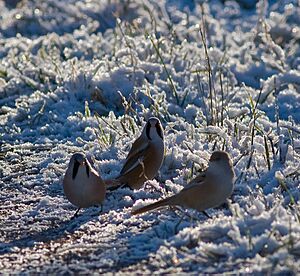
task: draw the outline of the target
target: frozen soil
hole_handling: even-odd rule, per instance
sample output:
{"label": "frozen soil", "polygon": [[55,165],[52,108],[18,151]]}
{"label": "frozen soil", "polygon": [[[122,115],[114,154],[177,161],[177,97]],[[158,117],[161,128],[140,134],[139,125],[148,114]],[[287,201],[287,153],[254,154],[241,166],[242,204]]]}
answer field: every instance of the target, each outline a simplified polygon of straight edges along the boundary
{"label": "frozen soil", "polygon": [[[260,1],[256,4],[239,4],[233,1],[137,1],[51,0],[43,1],[23,0],[14,5],[14,1],[0,1],[0,271],[4,274],[75,274],[106,273],[110,272],[140,274],[161,273],[272,273],[297,274],[300,266],[300,211],[299,207],[300,135],[300,1]],[[63,195],[62,179],[70,158],[74,152],[81,151],[93,157],[95,167],[104,179],[116,177],[133,141],[139,134],[149,116],[159,117],[165,130],[165,160],[156,179],[147,182],[142,190],[134,191],[124,188],[108,193],[102,209],[98,206],[82,210],[77,218],[71,219],[76,209]],[[131,207],[178,192],[195,175],[206,167],[209,156],[214,149],[228,150],[234,162],[236,177],[234,193],[227,204],[207,211],[211,218],[191,210],[165,208],[136,217],[130,215]]]}

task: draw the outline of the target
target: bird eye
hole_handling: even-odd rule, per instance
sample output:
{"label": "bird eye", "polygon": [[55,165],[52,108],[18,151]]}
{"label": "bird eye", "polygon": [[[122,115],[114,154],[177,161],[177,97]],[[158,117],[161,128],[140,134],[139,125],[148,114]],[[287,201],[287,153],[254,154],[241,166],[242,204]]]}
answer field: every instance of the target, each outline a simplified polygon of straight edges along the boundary
{"label": "bird eye", "polygon": [[217,161],[221,160],[221,159],[220,155],[216,154],[212,154],[211,159],[210,157],[210,161]]}

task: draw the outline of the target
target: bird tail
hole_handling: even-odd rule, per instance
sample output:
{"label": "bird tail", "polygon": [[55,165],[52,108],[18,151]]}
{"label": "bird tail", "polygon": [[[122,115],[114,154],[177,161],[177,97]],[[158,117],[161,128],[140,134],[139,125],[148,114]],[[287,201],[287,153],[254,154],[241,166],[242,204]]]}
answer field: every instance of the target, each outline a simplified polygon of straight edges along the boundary
{"label": "bird tail", "polygon": [[122,183],[116,179],[107,179],[105,180],[104,181],[105,185],[107,190],[110,191],[112,191],[120,187]]}
{"label": "bird tail", "polygon": [[107,191],[113,191],[121,187],[125,187],[128,185],[123,183],[117,179],[107,179],[105,180],[104,181],[106,188]]}
{"label": "bird tail", "polygon": [[140,214],[145,212],[150,211],[157,208],[169,205],[173,205],[173,197],[169,197],[158,201],[148,205],[135,210],[131,211],[131,214],[134,215]]}

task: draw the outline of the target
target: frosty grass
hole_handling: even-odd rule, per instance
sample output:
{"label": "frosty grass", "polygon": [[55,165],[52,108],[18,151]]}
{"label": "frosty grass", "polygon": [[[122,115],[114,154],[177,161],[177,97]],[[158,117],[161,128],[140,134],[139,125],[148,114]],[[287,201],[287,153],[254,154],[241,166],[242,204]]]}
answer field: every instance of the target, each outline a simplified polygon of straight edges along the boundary
{"label": "frosty grass", "polygon": [[[0,273],[84,274],[112,272],[143,274],[192,272],[197,273],[278,273],[291,274],[299,272],[300,258],[299,162],[300,156],[300,1],[258,1],[239,1],[253,5],[249,9],[241,8],[235,1],[174,1],[169,0],[121,1],[111,0],[61,1],[57,0],[37,1],[20,1],[16,9],[0,0],[0,234]],[[104,179],[117,176],[133,141],[139,134],[148,116],[158,116],[164,125],[166,150],[164,163],[156,179],[146,183],[144,189],[134,191],[124,188],[108,194],[101,214],[99,206],[82,210],[78,218],[70,220],[76,208],[69,203],[64,196],[61,183],[70,157],[75,151],[82,151],[94,158],[94,165]],[[229,151],[235,165],[236,179],[234,192],[228,204],[207,211],[211,218],[191,210],[165,208],[134,217],[130,215],[131,208],[178,192],[200,170],[205,168],[211,152],[217,149]]]}

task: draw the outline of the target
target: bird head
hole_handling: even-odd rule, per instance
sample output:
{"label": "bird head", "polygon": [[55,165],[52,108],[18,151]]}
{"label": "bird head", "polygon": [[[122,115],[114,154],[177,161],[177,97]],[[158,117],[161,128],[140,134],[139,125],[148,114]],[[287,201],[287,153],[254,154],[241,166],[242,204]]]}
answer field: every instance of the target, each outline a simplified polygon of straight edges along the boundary
{"label": "bird head", "polygon": [[227,165],[232,166],[232,162],[230,158],[228,153],[223,151],[214,151],[211,156],[209,161],[215,163],[217,163]]}
{"label": "bird head", "polygon": [[155,117],[150,117],[152,118],[149,118],[144,129],[144,133],[145,132],[148,139],[151,140],[159,140],[159,139],[163,140],[164,138],[163,133],[163,129],[162,127],[159,119]]}
{"label": "bird head", "polygon": [[71,158],[69,166],[72,170],[72,179],[76,179],[75,178],[78,172],[79,168],[85,167],[86,171],[87,177],[89,177],[90,167],[89,168],[89,163],[86,158],[84,154],[82,153],[75,153]]}

